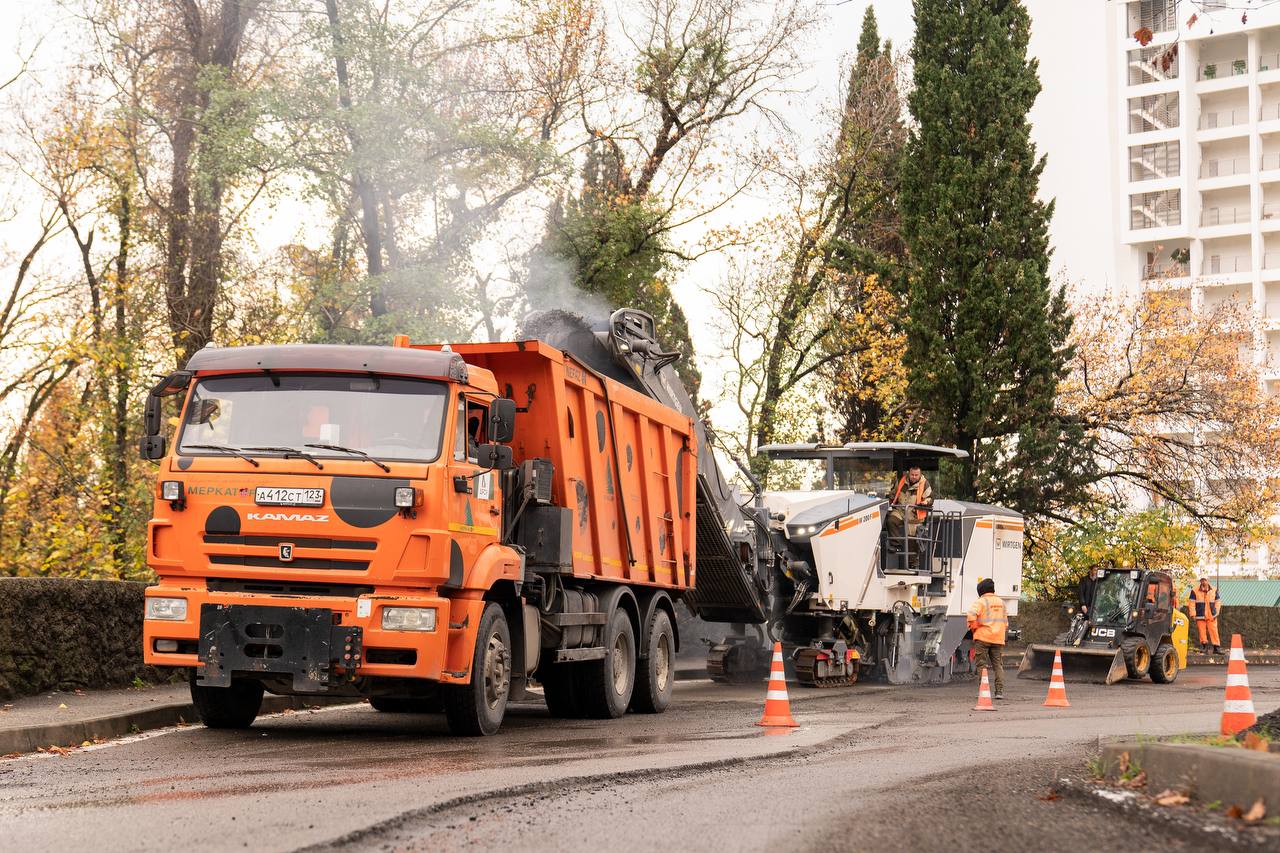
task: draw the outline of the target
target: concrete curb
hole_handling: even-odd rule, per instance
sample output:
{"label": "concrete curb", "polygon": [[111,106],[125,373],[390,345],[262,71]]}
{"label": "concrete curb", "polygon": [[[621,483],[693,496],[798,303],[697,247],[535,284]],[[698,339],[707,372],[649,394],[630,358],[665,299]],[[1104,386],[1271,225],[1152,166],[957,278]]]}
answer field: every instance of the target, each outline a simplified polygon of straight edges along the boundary
{"label": "concrete curb", "polygon": [[1258,799],[1262,799],[1270,815],[1280,811],[1280,756],[1252,750],[1173,743],[1141,743],[1134,741],[1120,741],[1103,745],[1102,768],[1107,780],[1119,777],[1123,754],[1128,753],[1129,767],[1146,773],[1148,791],[1157,792],[1167,789],[1184,790],[1192,798],[1202,803],[1218,802],[1227,805],[1237,805],[1246,810]]}
{"label": "concrete curb", "polygon": [[[0,730],[0,756],[33,752],[52,746],[72,747],[97,738],[108,739],[199,720],[194,704],[187,702],[133,710],[94,718]],[[268,714],[320,705],[348,704],[358,700],[345,697],[340,699],[268,695],[264,697],[261,714]]]}

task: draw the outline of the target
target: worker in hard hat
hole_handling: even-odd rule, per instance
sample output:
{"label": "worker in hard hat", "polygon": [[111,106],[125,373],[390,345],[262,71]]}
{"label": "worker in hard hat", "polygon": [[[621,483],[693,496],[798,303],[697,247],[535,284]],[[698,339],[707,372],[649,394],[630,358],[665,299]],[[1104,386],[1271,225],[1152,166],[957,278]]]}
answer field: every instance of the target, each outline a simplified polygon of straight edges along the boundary
{"label": "worker in hard hat", "polygon": [[1220,603],[1216,589],[1211,586],[1206,577],[1200,577],[1198,586],[1191,589],[1188,596],[1190,615],[1196,622],[1202,652],[1208,653],[1210,641],[1214,653],[1223,655],[1217,622],[1220,611]]}
{"label": "worker in hard hat", "polygon": [[923,475],[922,470],[918,465],[911,467],[899,480],[890,498],[891,507],[886,520],[886,527],[889,538],[888,545],[890,552],[907,553],[910,567],[914,570],[918,559],[916,549],[911,547],[911,542],[920,524],[924,521],[933,502],[932,489],[928,480]]}
{"label": "worker in hard hat", "polygon": [[975,668],[979,670],[986,668],[992,681],[993,699],[1003,699],[1004,675],[1002,657],[1006,640],[1008,618],[1004,601],[996,594],[994,581],[988,578],[979,581],[977,588],[979,596],[967,609],[967,623],[972,632],[972,641],[975,652]]}

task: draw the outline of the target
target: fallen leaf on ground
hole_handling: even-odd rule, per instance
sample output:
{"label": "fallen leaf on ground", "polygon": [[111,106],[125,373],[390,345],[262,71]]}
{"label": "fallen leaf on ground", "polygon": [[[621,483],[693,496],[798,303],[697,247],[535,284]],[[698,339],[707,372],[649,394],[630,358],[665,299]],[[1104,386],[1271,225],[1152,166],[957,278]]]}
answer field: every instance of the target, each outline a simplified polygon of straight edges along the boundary
{"label": "fallen leaf on ground", "polygon": [[1036,798],[1041,801],[1055,801],[1061,799],[1061,794],[1055,790],[1050,790],[1045,794]]}
{"label": "fallen leaf on ground", "polygon": [[1244,813],[1242,817],[1247,822],[1255,822],[1263,819],[1266,815],[1266,808],[1263,798],[1258,798],[1247,812]]}
{"label": "fallen leaf on ground", "polygon": [[1269,740],[1252,732],[1247,732],[1244,737],[1243,744],[1246,749],[1268,752],[1270,747]]}
{"label": "fallen leaf on ground", "polygon": [[1129,758],[1129,754],[1127,751],[1120,754],[1118,761],[1118,771],[1121,776],[1128,772],[1130,759]]}
{"label": "fallen leaf on ground", "polygon": [[54,745],[47,747],[41,747],[38,751],[46,753],[56,754],[65,757],[71,753],[71,748]]}
{"label": "fallen leaf on ground", "polygon": [[20,757],[22,753],[13,752],[2,755],[0,755],[0,759],[11,759]]}
{"label": "fallen leaf on ground", "polygon": [[60,703],[58,707],[58,709],[66,709],[69,707],[64,703]]}
{"label": "fallen leaf on ground", "polygon": [[1230,818],[1238,819],[1243,816],[1243,810],[1237,805],[1232,804],[1225,811],[1225,815]]}
{"label": "fallen leaf on ground", "polygon": [[1189,802],[1189,797],[1177,791],[1168,789],[1155,796],[1155,802],[1160,805],[1165,806],[1173,806],[1185,804]]}
{"label": "fallen leaf on ground", "polygon": [[5,704],[2,706],[0,706],[0,711],[7,711],[12,710],[13,706],[12,704]]}
{"label": "fallen leaf on ground", "polygon": [[1147,781],[1147,775],[1145,771],[1141,771],[1126,783],[1130,788],[1140,788],[1145,786]]}

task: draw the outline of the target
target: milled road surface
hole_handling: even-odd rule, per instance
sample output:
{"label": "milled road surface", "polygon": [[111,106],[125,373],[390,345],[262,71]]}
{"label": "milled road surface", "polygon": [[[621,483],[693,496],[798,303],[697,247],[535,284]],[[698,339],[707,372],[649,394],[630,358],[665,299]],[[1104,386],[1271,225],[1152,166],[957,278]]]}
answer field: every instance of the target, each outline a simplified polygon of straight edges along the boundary
{"label": "milled road surface", "polygon": [[[799,730],[769,731],[756,728],[765,686],[729,687],[703,682],[679,683],[672,709],[660,716],[631,715],[616,721],[552,721],[538,701],[514,707],[500,735],[480,740],[452,738],[438,717],[381,714],[366,705],[269,717],[244,732],[174,728],[60,756],[32,756],[0,762],[0,850],[390,849],[647,850],[948,850],[1212,849],[1194,837],[1149,826],[1130,827],[1112,811],[1069,799],[1042,799],[1060,772],[1078,774],[1099,736],[1216,731],[1226,672],[1197,667],[1169,687],[1143,683],[1106,687],[1068,684],[1071,709],[1043,709],[1044,683],[1012,680],[996,713],[974,712],[974,683],[913,689],[863,685],[830,691],[790,689]],[[1280,704],[1280,670],[1257,667],[1249,674],[1260,713]]]}

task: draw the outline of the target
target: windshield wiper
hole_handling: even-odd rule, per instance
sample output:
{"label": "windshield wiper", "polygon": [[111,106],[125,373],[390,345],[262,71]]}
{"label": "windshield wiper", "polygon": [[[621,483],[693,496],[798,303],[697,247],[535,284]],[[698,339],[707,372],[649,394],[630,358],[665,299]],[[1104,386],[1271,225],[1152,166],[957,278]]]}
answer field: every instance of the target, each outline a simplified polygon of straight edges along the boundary
{"label": "windshield wiper", "polygon": [[309,443],[304,445],[305,447],[337,451],[359,456],[376,465],[386,472],[391,473],[391,468],[366,452],[358,449],[350,448],[334,444],[318,443]]}
{"label": "windshield wiper", "polygon": [[281,453],[284,458],[301,458],[311,463],[322,470],[324,466],[314,456],[296,448],[285,446],[264,446],[260,447],[246,447],[245,450],[264,452],[274,452]]}
{"label": "windshield wiper", "polygon": [[184,446],[185,448],[201,450],[210,450],[222,452],[234,455],[249,462],[255,467],[260,467],[260,463],[241,449],[225,445],[207,444],[190,444]]}

